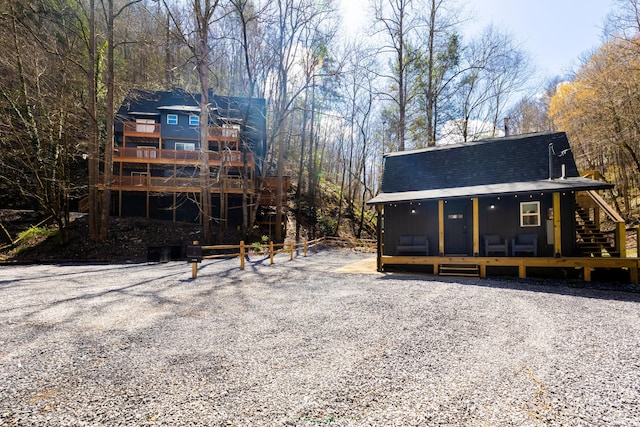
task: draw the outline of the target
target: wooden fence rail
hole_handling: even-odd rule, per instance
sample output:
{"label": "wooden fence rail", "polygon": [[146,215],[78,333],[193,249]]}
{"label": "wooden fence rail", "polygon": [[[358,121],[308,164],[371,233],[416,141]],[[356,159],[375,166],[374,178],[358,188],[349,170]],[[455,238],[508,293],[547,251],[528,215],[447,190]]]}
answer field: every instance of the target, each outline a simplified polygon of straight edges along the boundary
{"label": "wooden fence rail", "polygon": [[[242,240],[239,245],[218,245],[200,246],[198,241],[194,241],[192,247],[198,248],[199,257],[188,256],[190,262],[192,267],[192,279],[197,278],[197,265],[200,259],[214,259],[240,257],[240,269],[244,271],[245,263],[245,258],[249,256],[247,249],[253,248],[253,245],[247,245]],[[267,245],[260,245],[260,251],[256,252],[258,254],[266,254],[265,248],[267,246],[270,260],[270,264],[274,264],[274,256],[279,253],[289,253],[292,261],[295,252],[301,249],[303,250],[303,255],[306,257],[309,248],[313,248],[317,253],[317,248],[324,240],[324,238],[320,238],[309,241],[305,240],[301,243],[287,242],[280,244],[275,244],[271,242]],[[225,251],[224,253],[201,255],[205,251],[221,251]]]}

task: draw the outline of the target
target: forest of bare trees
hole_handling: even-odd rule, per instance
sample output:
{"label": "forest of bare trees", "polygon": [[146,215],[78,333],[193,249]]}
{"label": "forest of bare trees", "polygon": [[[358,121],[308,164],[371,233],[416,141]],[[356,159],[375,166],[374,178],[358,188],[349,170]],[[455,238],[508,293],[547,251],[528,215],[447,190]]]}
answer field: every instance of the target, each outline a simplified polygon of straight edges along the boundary
{"label": "forest of bare trees", "polygon": [[[289,207],[297,219],[297,236],[304,216],[319,233],[339,233],[343,218],[352,219],[350,232],[358,236],[372,224],[363,203],[377,193],[380,183],[382,153],[501,135],[505,116],[510,118],[511,133],[565,129],[578,148],[576,154],[581,167],[597,169],[617,183],[623,213],[638,211],[635,202],[640,153],[637,99],[639,53],[636,0],[620,0],[602,47],[586,59],[574,76],[557,78],[537,87],[531,84],[535,67],[523,46],[507,31],[491,26],[472,36],[463,32],[472,12],[454,0],[370,0],[365,11],[369,24],[364,33],[345,33],[337,0],[4,0],[0,16],[0,34],[4,42],[0,50],[0,190],[25,206],[45,211],[55,218],[62,230],[67,226],[70,201],[89,195],[91,239],[104,240],[109,226],[109,178],[103,192],[97,192],[99,176],[111,170],[114,114],[125,93],[134,88],[168,90],[178,88],[203,95],[200,124],[207,125],[207,87],[222,95],[266,98],[267,102],[267,155],[262,173],[279,177],[292,176],[293,188]],[[338,207],[330,213],[321,194],[332,194]],[[280,224],[285,206],[278,206],[276,222]],[[479,122],[486,125],[482,130],[470,124]]]}

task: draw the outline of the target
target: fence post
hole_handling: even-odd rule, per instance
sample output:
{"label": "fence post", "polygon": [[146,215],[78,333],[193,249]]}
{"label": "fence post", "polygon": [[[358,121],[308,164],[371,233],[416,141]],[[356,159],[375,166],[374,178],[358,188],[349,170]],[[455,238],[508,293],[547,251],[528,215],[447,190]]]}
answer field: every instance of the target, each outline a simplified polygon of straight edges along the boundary
{"label": "fence post", "polygon": [[[197,277],[197,262],[193,262],[191,263],[192,267],[192,279],[196,279]],[[193,241],[193,246],[197,246],[199,245],[199,241]]]}
{"label": "fence post", "polygon": [[290,245],[290,260],[293,260],[294,246],[293,241],[291,241],[289,247]]}
{"label": "fence post", "polygon": [[304,239],[304,257],[308,256],[307,255],[307,239]]}
{"label": "fence post", "polygon": [[240,269],[243,270],[244,270],[245,266],[245,245],[244,241],[240,241]]}
{"label": "fence post", "polygon": [[270,264],[274,264],[274,248],[273,241],[270,241],[269,244],[270,262]]}

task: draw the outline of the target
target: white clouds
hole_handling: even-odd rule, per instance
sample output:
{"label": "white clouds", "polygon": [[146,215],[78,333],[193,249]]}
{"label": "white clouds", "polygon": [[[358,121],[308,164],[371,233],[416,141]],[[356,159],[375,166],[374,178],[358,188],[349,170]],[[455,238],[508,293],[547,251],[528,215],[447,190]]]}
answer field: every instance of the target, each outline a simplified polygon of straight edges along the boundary
{"label": "white clouds", "polygon": [[367,0],[339,0],[338,3],[342,13],[344,34],[351,36],[360,33],[361,33],[367,23],[369,3]]}

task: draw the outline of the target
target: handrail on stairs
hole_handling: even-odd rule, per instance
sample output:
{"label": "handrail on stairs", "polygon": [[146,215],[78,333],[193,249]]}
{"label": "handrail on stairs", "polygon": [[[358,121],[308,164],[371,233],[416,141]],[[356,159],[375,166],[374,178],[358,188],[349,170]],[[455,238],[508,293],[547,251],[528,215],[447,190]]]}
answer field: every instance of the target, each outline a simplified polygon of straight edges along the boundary
{"label": "handrail on stairs", "polygon": [[588,190],[586,192],[605,214],[616,224],[615,235],[615,251],[620,254],[620,257],[625,258],[626,256],[626,227],[625,220],[610,206],[604,200],[595,190]]}
{"label": "handrail on stairs", "polygon": [[621,222],[624,223],[625,221],[612,207],[608,205],[600,195],[594,190],[589,190],[585,192],[598,204],[598,205],[605,213],[610,219],[617,223]]}

